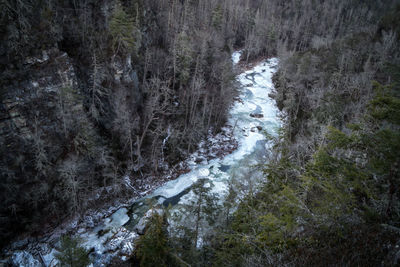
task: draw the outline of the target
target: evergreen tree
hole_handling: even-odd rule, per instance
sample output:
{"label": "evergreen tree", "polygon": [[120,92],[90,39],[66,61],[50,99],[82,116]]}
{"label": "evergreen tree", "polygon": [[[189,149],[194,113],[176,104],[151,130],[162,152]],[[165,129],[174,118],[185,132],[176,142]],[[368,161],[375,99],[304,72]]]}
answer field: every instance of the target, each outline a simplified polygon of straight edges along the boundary
{"label": "evergreen tree", "polygon": [[122,7],[120,3],[117,3],[110,22],[110,32],[112,39],[112,45],[116,55],[119,52],[127,53],[132,52],[136,53],[138,48],[137,46],[139,43],[140,35],[138,29],[136,28],[134,19],[127,14]]}
{"label": "evergreen tree", "polygon": [[90,261],[87,250],[80,246],[80,239],[72,238],[68,236],[61,237],[61,245],[59,251],[55,255],[56,259],[59,261],[61,266],[74,267],[82,267],[90,265]]}
{"label": "evergreen tree", "polygon": [[136,250],[136,257],[140,264],[140,266],[152,266],[156,267],[161,266],[170,266],[169,263],[171,261],[170,256],[170,250],[168,246],[168,238],[166,229],[165,224],[165,220],[164,216],[160,215],[155,211],[147,224],[147,229],[144,235],[140,237],[137,243]]}
{"label": "evergreen tree", "polygon": [[179,84],[182,86],[186,86],[190,79],[190,74],[191,74],[190,70],[193,60],[191,42],[191,37],[187,34],[186,30],[184,30],[177,35],[176,45],[173,53],[174,53],[176,64],[174,64],[175,71],[178,77]]}
{"label": "evergreen tree", "polygon": [[223,12],[222,8],[220,4],[218,4],[214,9],[212,13],[212,25],[215,29],[220,30],[222,25],[223,16]]}
{"label": "evergreen tree", "polygon": [[216,194],[212,192],[214,184],[209,179],[201,178],[193,185],[192,189],[193,197],[186,203],[182,205],[178,212],[172,214],[172,218],[174,227],[170,230],[171,240],[171,244],[179,257],[179,261],[202,266],[210,263],[213,253],[213,249],[210,245],[215,233],[215,227],[217,224],[218,217],[220,215],[220,207],[217,202],[218,198]]}
{"label": "evergreen tree", "polygon": [[[226,261],[230,262],[229,258],[232,253],[241,258],[263,256],[263,264],[277,263],[285,257],[296,257],[297,264],[320,265],[319,257],[335,263],[337,254],[343,255],[341,261],[351,264],[381,264],[384,254],[384,244],[394,244],[399,237],[399,219],[400,209],[399,200],[400,194],[399,189],[400,136],[398,129],[400,122],[400,105],[398,89],[394,86],[384,86],[375,82],[375,96],[370,102],[367,114],[361,123],[348,125],[347,133],[329,126],[326,138],[326,144],[322,144],[304,168],[297,166],[289,159],[284,143],[279,143],[280,153],[279,160],[268,163],[264,171],[268,181],[257,195],[256,199],[247,198],[242,201],[235,215],[229,231],[225,231],[223,240],[219,245],[216,262],[220,263]],[[357,244],[360,257],[354,257],[353,244]]]}

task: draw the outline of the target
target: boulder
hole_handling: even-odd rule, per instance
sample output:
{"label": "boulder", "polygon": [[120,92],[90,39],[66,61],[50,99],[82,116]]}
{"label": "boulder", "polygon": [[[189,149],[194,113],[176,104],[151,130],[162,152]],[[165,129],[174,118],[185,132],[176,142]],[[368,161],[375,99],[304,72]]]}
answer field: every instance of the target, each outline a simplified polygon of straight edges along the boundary
{"label": "boulder", "polygon": [[250,116],[254,118],[262,118],[265,116],[263,114],[259,113],[251,113]]}
{"label": "boulder", "polygon": [[164,213],[164,210],[162,209],[153,208],[153,209],[148,210],[143,217],[142,217],[134,228],[134,230],[138,233],[136,234],[142,235],[145,233],[147,226],[148,223],[151,217],[154,213],[158,213],[161,217]]}

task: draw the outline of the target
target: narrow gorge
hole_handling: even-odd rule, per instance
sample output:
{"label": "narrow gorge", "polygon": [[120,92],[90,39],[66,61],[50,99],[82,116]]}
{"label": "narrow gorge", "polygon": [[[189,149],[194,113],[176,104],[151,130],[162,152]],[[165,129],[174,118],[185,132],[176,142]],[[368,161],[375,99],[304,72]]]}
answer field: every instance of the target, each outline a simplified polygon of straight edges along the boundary
{"label": "narrow gorge", "polygon": [[400,262],[400,0],[301,0],[39,0],[0,0],[0,266],[342,266],[397,266]]}

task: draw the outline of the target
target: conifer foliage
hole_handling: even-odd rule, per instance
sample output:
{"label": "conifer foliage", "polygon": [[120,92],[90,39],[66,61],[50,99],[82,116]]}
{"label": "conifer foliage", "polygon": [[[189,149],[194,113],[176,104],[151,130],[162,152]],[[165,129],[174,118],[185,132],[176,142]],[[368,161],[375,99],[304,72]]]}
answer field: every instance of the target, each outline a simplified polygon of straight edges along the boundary
{"label": "conifer foliage", "polygon": [[161,215],[154,211],[147,224],[147,228],[144,235],[140,237],[137,243],[135,252],[135,256],[140,266],[147,266],[151,267],[162,266],[170,266],[171,260],[171,250],[168,245],[168,238],[166,229],[166,225],[165,216]]}
{"label": "conifer foliage", "polygon": [[90,265],[90,260],[87,251],[82,247],[80,247],[80,240],[69,236],[65,236],[61,238],[61,244],[59,249],[55,256],[59,262],[61,266],[70,267],[84,267]]}
{"label": "conifer foliage", "polygon": [[112,39],[112,46],[116,54],[119,52],[128,53],[137,52],[138,47],[137,46],[140,42],[138,31],[138,29],[136,28],[134,19],[128,14],[123,10],[121,3],[117,2],[111,18],[110,25],[110,32]]}

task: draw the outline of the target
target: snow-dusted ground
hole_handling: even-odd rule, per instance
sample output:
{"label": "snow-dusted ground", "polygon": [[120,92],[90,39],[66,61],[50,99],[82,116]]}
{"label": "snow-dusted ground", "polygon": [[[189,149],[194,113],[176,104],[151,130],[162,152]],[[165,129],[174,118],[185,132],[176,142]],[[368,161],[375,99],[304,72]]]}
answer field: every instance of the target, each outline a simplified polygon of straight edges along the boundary
{"label": "snow-dusted ground", "polygon": [[[231,110],[227,126],[224,130],[225,134],[229,132],[238,142],[238,147],[234,152],[221,158],[215,158],[209,161],[201,156],[204,144],[199,151],[192,155],[192,160],[200,157],[201,161],[195,160],[188,161],[191,171],[180,176],[176,179],[168,182],[143,198],[138,200],[129,208],[121,208],[93,229],[78,231],[78,235],[83,239],[83,246],[92,251],[91,255],[94,260],[94,266],[104,266],[113,256],[118,256],[123,259],[130,255],[134,246],[134,241],[138,236],[136,232],[139,225],[143,224],[143,218],[155,204],[174,205],[173,211],[177,211],[181,205],[188,202],[194,195],[191,191],[191,186],[201,178],[207,178],[214,184],[213,191],[222,198],[227,192],[229,184],[235,179],[243,179],[242,183],[258,183],[257,179],[261,179],[261,175],[251,175],[255,181],[247,181],[251,165],[265,162],[268,145],[264,131],[275,136],[280,125],[278,117],[278,111],[273,100],[268,95],[273,89],[272,76],[278,63],[277,59],[270,59],[260,63],[253,68],[241,74],[237,78],[241,85],[240,100],[235,102]],[[54,258],[55,249],[50,248],[42,257],[48,267],[56,262]],[[232,54],[232,60],[236,65],[240,59],[241,51]],[[19,252],[14,256],[29,261],[30,256]],[[210,136],[206,144],[214,144],[219,141]],[[31,265],[24,266],[37,266],[39,262],[32,257]],[[24,265],[21,259],[20,266]],[[227,138],[228,133],[222,138]]]}

